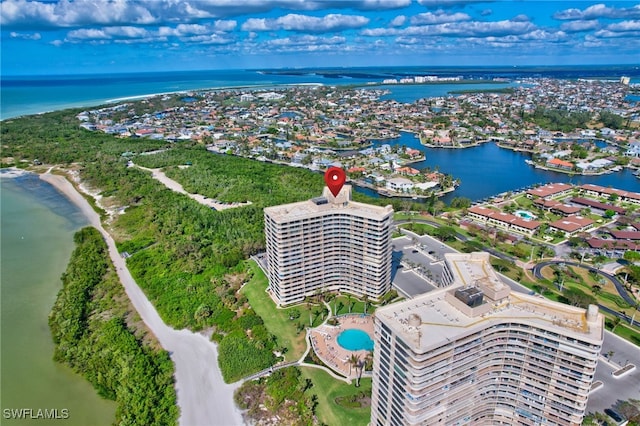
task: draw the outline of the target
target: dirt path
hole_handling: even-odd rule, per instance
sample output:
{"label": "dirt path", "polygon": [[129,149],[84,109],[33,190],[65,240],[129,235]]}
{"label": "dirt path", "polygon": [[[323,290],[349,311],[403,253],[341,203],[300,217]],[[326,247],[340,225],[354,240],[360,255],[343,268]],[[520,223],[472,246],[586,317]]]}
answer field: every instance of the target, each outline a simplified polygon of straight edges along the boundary
{"label": "dirt path", "polygon": [[160,182],[170,189],[174,191],[188,196],[199,203],[217,210],[222,210],[240,207],[252,204],[250,201],[243,203],[234,203],[230,204],[226,203],[221,203],[199,194],[188,193],[181,184],[170,178],[160,169],[152,169],[133,164],[131,165],[142,170],[148,171],[152,173],[152,177]]}

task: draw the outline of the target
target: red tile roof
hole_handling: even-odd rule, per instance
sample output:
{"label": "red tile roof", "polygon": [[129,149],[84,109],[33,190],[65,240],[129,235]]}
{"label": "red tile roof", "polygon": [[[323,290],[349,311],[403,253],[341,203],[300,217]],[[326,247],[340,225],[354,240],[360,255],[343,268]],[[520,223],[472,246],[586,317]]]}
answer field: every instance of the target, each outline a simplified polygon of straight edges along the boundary
{"label": "red tile roof", "polygon": [[568,184],[560,183],[552,183],[554,184],[549,184],[533,189],[528,190],[527,194],[544,198],[550,196],[561,193],[568,190],[572,188],[572,185]]}

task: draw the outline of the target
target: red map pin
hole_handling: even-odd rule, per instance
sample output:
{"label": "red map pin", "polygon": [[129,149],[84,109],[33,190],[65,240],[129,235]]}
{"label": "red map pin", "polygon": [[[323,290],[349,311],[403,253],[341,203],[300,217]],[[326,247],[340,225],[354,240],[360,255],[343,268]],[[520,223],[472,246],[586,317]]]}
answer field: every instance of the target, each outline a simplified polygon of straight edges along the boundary
{"label": "red map pin", "polygon": [[334,197],[338,195],[344,184],[346,180],[346,175],[343,169],[338,167],[331,167],[326,170],[324,177],[325,182],[327,186],[330,190]]}

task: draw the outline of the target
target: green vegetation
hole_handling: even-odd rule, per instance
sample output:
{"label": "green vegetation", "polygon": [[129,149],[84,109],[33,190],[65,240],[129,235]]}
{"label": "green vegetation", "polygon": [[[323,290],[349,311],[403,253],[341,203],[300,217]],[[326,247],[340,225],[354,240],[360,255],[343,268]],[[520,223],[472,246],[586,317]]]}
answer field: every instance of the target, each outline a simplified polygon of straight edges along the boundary
{"label": "green vegetation", "polygon": [[130,313],[132,309],[119,282],[113,266],[108,260],[107,247],[100,234],[95,228],[84,228],[74,235],[76,246],[66,271],[62,277],[63,284],[49,318],[49,324],[55,345],[54,359],[69,366],[88,380],[102,397],[117,401],[116,424],[143,424],[166,425],[177,423],[178,412],[173,384],[173,365],[166,351],[156,348],[144,331],[141,323],[132,319]]}
{"label": "green vegetation", "polygon": [[362,392],[367,395],[371,395],[371,379],[367,378],[361,378],[359,387],[336,380],[323,370],[312,368],[300,369],[303,377],[311,379],[314,387],[323,391],[318,393],[318,399],[317,416],[322,423],[328,425],[349,425],[353,426],[362,425],[367,425],[370,420],[370,407],[355,408],[341,406],[337,401],[338,398],[349,397],[353,395],[358,395]]}
{"label": "green vegetation", "polygon": [[247,298],[251,306],[263,319],[268,330],[276,336],[280,349],[284,351],[285,358],[290,361],[299,359],[303,354],[306,347],[304,327],[309,325],[308,320],[310,310],[304,304],[286,309],[277,309],[275,304],[265,291],[268,285],[267,277],[254,261],[249,261],[248,266],[252,272],[252,279],[240,290]]}
{"label": "green vegetation", "polygon": [[[279,416],[279,424],[296,425],[305,425],[318,424],[314,417],[318,403],[318,396],[310,391],[315,387],[311,379],[302,377],[299,369],[291,366],[274,372],[268,377],[253,381],[245,382],[236,392],[234,398],[239,407],[247,411],[246,415],[255,422],[270,419],[274,416]],[[268,411],[262,410],[263,405]]]}
{"label": "green vegetation", "polygon": [[566,110],[556,109],[548,109],[539,105],[532,114],[524,116],[526,121],[531,121],[535,124],[543,128],[551,130],[559,130],[565,132],[573,131],[577,128],[586,128],[587,123],[591,121],[592,115],[588,112],[570,112]]}

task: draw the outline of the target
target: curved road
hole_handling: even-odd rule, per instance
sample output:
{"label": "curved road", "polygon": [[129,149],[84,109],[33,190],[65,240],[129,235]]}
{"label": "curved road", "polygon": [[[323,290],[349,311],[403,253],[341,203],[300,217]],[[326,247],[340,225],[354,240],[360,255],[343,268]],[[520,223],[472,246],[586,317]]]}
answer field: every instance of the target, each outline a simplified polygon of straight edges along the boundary
{"label": "curved road", "polygon": [[[532,270],[534,275],[538,280],[543,278],[541,271],[543,267],[561,263],[586,269],[597,274],[601,275],[613,283],[620,296],[633,307],[637,303],[633,297],[629,295],[620,281],[615,277],[594,267],[576,262],[568,261],[551,260],[549,261],[544,261],[536,264]],[[600,304],[598,304],[599,308],[603,311],[622,319],[630,323],[632,318],[624,313],[616,311],[610,308]]]}
{"label": "curved road", "polygon": [[544,267],[555,264],[564,264],[579,267],[600,275],[604,277],[613,283],[618,293],[626,302],[632,306],[636,304],[635,298],[631,297],[625,289],[623,284],[614,276],[589,265],[581,264],[579,262],[555,260],[550,260],[541,262],[535,265],[533,269],[534,276],[539,279],[543,278],[541,272]]}

